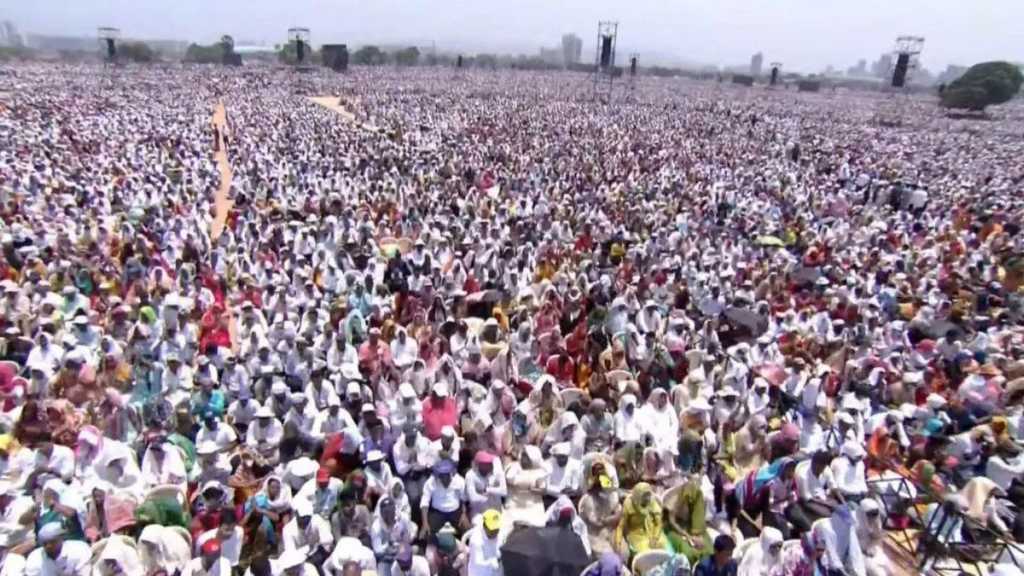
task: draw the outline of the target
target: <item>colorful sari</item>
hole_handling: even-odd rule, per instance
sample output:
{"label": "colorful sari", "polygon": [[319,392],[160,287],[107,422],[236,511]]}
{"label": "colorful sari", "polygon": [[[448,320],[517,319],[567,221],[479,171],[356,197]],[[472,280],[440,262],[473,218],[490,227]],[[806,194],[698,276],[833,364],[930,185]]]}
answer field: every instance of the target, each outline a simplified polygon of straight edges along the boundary
{"label": "colorful sari", "polygon": [[676,552],[685,556],[691,565],[695,565],[703,558],[712,553],[712,542],[706,526],[706,515],[704,495],[700,487],[699,481],[692,480],[682,488],[676,500],[674,508],[670,512],[675,524],[682,528],[682,532],[675,531],[671,526],[666,529],[667,538],[672,547]]}
{"label": "colorful sari", "polygon": [[[623,512],[616,534],[616,544],[621,551],[630,555],[638,554],[649,550],[667,548],[668,541],[663,531],[662,520],[662,507],[658,502],[649,483],[640,482],[634,487],[632,494],[624,501]],[[648,501],[644,506],[640,502],[644,495],[649,496]]]}

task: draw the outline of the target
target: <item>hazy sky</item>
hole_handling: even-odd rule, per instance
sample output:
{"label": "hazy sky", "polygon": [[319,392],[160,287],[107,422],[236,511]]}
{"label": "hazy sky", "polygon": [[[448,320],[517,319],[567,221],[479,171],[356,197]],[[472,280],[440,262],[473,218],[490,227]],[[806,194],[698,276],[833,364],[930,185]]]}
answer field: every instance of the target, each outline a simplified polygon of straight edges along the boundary
{"label": "hazy sky", "polygon": [[272,44],[283,40],[288,26],[309,26],[313,43],[413,43],[455,50],[535,53],[539,45],[556,45],[562,33],[574,32],[584,39],[584,60],[592,59],[597,20],[618,20],[620,63],[628,52],[656,54],[692,61],[725,64],[746,63],[753,51],[764,51],[766,63],[780,60],[788,70],[818,71],[829,63],[843,69],[862,57],[871,61],[893,46],[895,37],[904,33],[927,37],[921,63],[935,72],[950,63],[967,64],[994,58],[1024,62],[1024,0],[358,0],[35,0],[28,2],[8,0],[0,10],[0,19],[12,19],[22,32],[93,36],[97,25],[119,26],[126,37],[169,38],[210,41],[227,32],[236,38]]}

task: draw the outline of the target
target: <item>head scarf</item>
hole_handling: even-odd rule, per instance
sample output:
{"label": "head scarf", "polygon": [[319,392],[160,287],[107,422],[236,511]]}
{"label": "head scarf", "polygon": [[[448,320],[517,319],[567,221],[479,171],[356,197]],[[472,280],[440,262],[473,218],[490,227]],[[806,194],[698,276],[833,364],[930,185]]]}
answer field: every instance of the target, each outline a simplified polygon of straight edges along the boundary
{"label": "head scarf", "polygon": [[[291,488],[282,480],[280,476],[272,474],[263,480],[259,492],[254,496],[257,506],[264,506],[276,512],[290,511],[292,495]],[[280,488],[276,498],[271,498],[269,492],[269,484],[272,480],[276,480],[279,484]]]}
{"label": "head scarf", "polygon": [[[626,499],[624,503],[624,514],[640,514],[653,517],[661,515],[661,506],[658,502],[653,492],[652,486],[645,482],[639,482],[634,487],[632,492]],[[640,505],[641,497],[645,494],[650,494],[647,505]]]}
{"label": "head scarf", "polygon": [[995,490],[1000,490],[999,486],[993,481],[987,477],[983,476],[976,476],[969,481],[958,493],[967,502],[967,509],[966,514],[976,520],[985,522],[985,504],[988,499]]}
{"label": "head scarf", "polygon": [[[170,573],[183,570],[192,557],[187,531],[179,527],[167,527],[155,524],[151,524],[143,529],[139,537],[139,556],[144,569],[143,573],[148,574],[160,569],[165,569]],[[152,548],[145,545],[147,543],[152,544]]]}
{"label": "head scarf", "polygon": [[742,559],[738,569],[738,576],[757,576],[768,575],[782,565],[781,550],[773,553],[772,547],[783,543],[782,533],[774,527],[764,527],[759,538],[759,545],[748,548]]}
{"label": "head scarf", "polygon": [[116,563],[120,570],[118,573],[127,575],[148,573],[143,570],[142,563],[140,556],[135,547],[127,543],[125,538],[118,536],[113,536],[107,540],[102,552],[99,556],[98,561],[101,567],[108,561],[112,561]]}

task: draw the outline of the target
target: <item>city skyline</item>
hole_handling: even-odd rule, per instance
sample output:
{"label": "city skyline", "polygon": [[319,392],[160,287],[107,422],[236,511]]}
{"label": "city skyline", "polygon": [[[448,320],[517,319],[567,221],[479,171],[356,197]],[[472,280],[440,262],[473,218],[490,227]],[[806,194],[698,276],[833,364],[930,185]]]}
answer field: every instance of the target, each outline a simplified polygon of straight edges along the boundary
{"label": "city skyline", "polygon": [[315,43],[435,45],[448,51],[532,54],[567,32],[583,38],[583,54],[593,51],[591,36],[598,20],[619,20],[619,51],[644,55],[644,62],[729,65],[748,61],[752,52],[762,51],[768,60],[785,62],[787,70],[815,72],[841,62],[855,62],[867,54],[890,50],[897,36],[910,33],[927,38],[921,65],[933,69],[997,59],[1024,61],[1024,30],[1015,24],[1024,19],[1024,3],[994,0],[967,9],[953,0],[906,0],[895,5],[881,0],[823,6],[810,0],[786,0],[782,18],[778,6],[728,0],[712,4],[683,0],[669,4],[659,0],[635,0],[627,6],[610,0],[567,0],[554,4],[533,0],[523,0],[513,5],[494,1],[438,0],[429,4],[395,0],[361,3],[350,0],[296,0],[285,4],[254,0],[222,0],[216,3],[182,0],[171,4],[148,1],[125,3],[112,0],[82,0],[72,3],[44,0],[34,3],[17,3],[7,7],[3,18],[13,21],[23,32],[54,35],[90,36],[100,24],[120,27],[126,37],[213,42],[223,34],[271,45],[281,43],[288,26],[309,25]]}

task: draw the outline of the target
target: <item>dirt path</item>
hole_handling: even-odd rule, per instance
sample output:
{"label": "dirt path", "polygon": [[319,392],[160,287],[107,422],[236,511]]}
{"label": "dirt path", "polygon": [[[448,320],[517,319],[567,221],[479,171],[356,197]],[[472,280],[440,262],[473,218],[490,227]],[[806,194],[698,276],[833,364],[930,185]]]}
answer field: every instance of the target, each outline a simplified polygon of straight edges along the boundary
{"label": "dirt path", "polygon": [[215,216],[211,226],[210,234],[212,240],[216,240],[224,229],[232,204],[229,195],[233,174],[227,156],[225,135],[227,130],[226,113],[223,103],[219,102],[216,107],[211,121],[218,129],[219,144],[215,153],[215,157],[221,177],[219,189],[216,191],[214,200]]}
{"label": "dirt path", "polygon": [[[231,167],[227,157],[226,142],[227,125],[225,108],[222,102],[218,102],[212,118],[213,125],[217,127],[218,139],[218,144],[214,155],[220,175],[220,185],[215,194],[214,203],[215,214],[210,231],[211,240],[216,240],[224,230],[228,216],[233,205],[229,196],[233,175]],[[234,317],[233,308],[230,302],[225,302],[225,307],[228,318],[228,325],[233,352],[237,352],[238,346],[237,324]]]}

